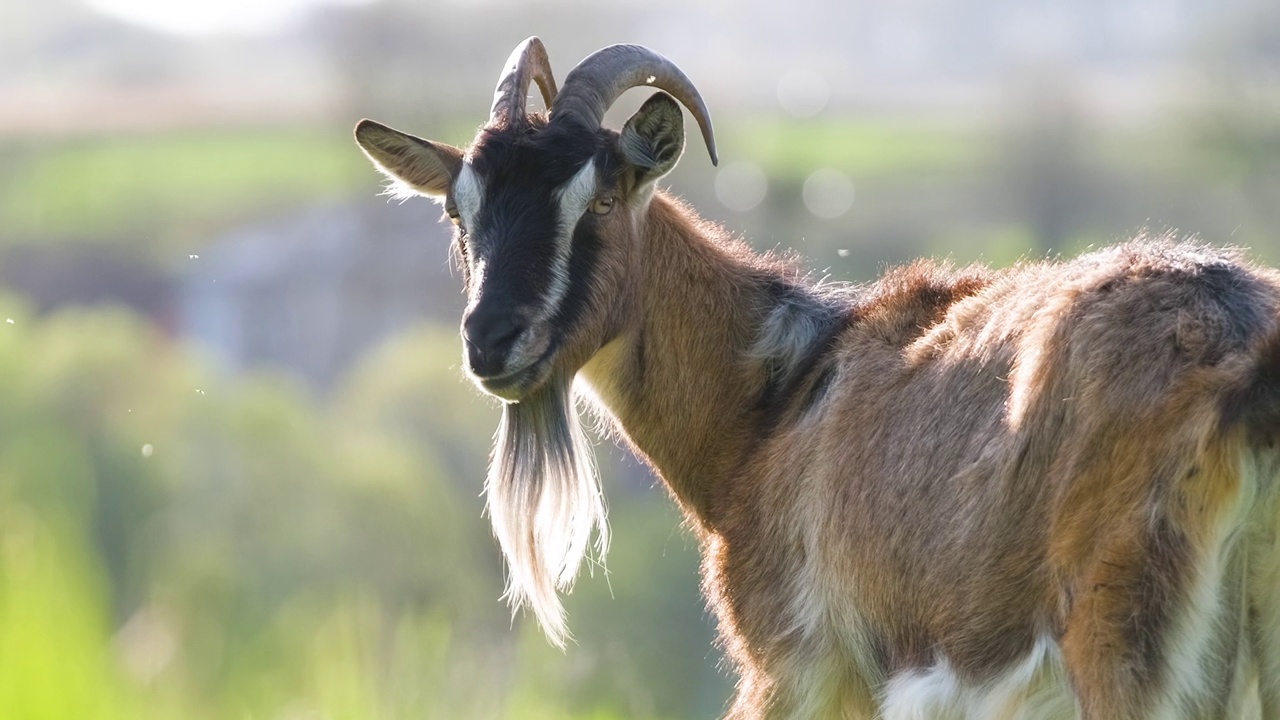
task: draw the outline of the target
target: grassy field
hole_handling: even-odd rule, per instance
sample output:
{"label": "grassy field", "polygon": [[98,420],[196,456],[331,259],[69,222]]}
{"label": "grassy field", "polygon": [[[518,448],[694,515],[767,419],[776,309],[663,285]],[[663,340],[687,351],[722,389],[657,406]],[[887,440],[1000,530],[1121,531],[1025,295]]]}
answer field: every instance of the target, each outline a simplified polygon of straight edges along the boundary
{"label": "grassy field", "polygon": [[7,140],[0,144],[0,238],[11,241],[122,239],[149,244],[182,246],[203,239],[208,233],[278,207],[349,194],[372,180],[366,161],[356,152],[345,128],[341,131],[250,130],[75,138],[63,140]]}
{"label": "grassy field", "polygon": [[722,147],[732,149],[734,155],[757,162],[768,176],[780,178],[803,178],[817,168],[836,168],[864,180],[946,175],[971,166],[982,158],[986,147],[980,135],[952,125],[865,120],[841,117],[807,121],[796,121],[771,118],[748,119],[723,129]]}
{"label": "grassy field", "polygon": [[[264,129],[197,131],[60,139],[0,139],[0,243],[58,240],[121,241],[168,250],[194,247],[218,231],[282,207],[375,191],[378,178],[351,142],[348,128],[300,130]],[[929,174],[964,168],[980,154],[974,143],[960,133],[935,127],[837,121],[794,123],[761,120],[723,127],[721,145],[733,149],[733,155],[759,163],[768,175],[802,177],[817,167],[836,167],[866,180],[884,176]],[[465,133],[451,132],[450,139],[465,137]]]}
{"label": "grassy field", "polygon": [[[970,244],[990,255],[991,236],[1002,235],[999,245],[1018,245],[990,256],[1008,260],[1035,246],[1044,231],[1031,208],[1058,196],[1078,206],[1064,216],[1055,251],[1120,237],[1145,224],[1180,227],[1222,241],[1270,247],[1272,167],[1236,160],[1229,171],[1201,162],[1196,138],[1174,125],[1135,132],[1089,128],[1065,139],[950,123],[845,117],[793,120],[766,116],[721,123],[717,131],[722,159],[756,163],[780,193],[791,187],[798,205],[800,184],[818,168],[841,170],[857,187],[858,207],[835,224],[816,221],[799,208],[770,206],[771,218],[750,220],[742,231],[769,244],[809,237],[912,239],[910,253],[965,253]],[[155,134],[0,140],[0,244],[62,242],[111,243],[128,252],[155,259],[182,257],[229,229],[303,205],[376,194],[380,178],[355,148],[346,125],[339,127],[186,130]],[[706,164],[693,165],[703,210],[714,216]],[[471,131],[458,125],[439,134],[445,141],[463,143]],[[1044,169],[1018,159],[1047,149]],[[787,213],[794,217],[778,227],[768,226]],[[1217,166],[1230,153],[1216,152]],[[690,136],[689,153],[701,142]]]}

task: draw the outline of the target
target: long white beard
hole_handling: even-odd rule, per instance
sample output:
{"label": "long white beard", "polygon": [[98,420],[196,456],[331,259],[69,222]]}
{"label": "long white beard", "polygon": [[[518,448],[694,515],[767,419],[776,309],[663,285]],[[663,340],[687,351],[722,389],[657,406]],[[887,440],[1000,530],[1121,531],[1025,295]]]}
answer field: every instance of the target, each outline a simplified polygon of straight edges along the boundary
{"label": "long white beard", "polygon": [[510,565],[505,596],[514,610],[528,605],[550,641],[562,648],[568,636],[565,613],[557,591],[571,588],[595,529],[599,529],[595,546],[601,563],[609,544],[605,507],[590,448],[583,433],[568,379],[553,379],[535,393],[517,403],[505,404],[492,453],[486,485],[487,506],[493,530]]}

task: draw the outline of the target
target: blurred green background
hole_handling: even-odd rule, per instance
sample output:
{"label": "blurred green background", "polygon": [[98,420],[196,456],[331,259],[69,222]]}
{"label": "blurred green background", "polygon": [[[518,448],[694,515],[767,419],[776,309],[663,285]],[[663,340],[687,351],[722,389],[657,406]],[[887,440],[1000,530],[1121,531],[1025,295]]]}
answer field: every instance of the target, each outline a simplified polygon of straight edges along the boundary
{"label": "blurred green background", "polygon": [[[662,489],[624,450],[598,443],[615,539],[607,570],[584,576],[567,602],[575,643],[558,652],[500,600],[503,568],[478,497],[498,409],[461,379],[456,326],[463,301],[447,260],[447,232],[433,203],[388,204],[376,196],[381,181],[349,139],[352,124],[364,115],[431,138],[463,145],[485,117],[498,69],[513,45],[532,33],[544,38],[559,78],[586,53],[611,42],[643,42],[677,60],[704,92],[720,137],[722,167],[713,169],[695,137],[670,187],[760,249],[796,250],[821,275],[866,282],[892,263],[923,255],[1000,264],[1079,251],[1151,228],[1246,247],[1259,262],[1280,263],[1280,7],[1270,0],[1104,0],[1020,3],[997,0],[742,2],[666,0],[619,5],[571,0],[331,1],[0,0],[0,719],[715,718],[731,692],[698,591],[697,548]],[[645,97],[634,91],[609,116],[616,127]]]}

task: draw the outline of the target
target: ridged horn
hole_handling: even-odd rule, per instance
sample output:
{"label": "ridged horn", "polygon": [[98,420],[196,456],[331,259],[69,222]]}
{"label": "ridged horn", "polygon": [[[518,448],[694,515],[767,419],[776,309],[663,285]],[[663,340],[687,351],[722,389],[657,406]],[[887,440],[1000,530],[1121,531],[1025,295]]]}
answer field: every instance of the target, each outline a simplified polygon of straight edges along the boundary
{"label": "ridged horn", "polygon": [[654,51],[642,46],[627,44],[619,44],[600,49],[580,62],[566,77],[562,91],[551,105],[550,122],[575,122],[591,128],[599,127],[607,110],[624,91],[636,86],[651,86],[667,92],[689,109],[699,126],[713,164],[719,164],[711,122],[704,101],[690,79],[673,62]]}
{"label": "ridged horn", "polygon": [[499,78],[495,88],[489,123],[493,125],[523,122],[530,81],[537,82],[546,106],[550,107],[557,95],[557,89],[544,45],[538,37],[532,36],[516,46],[510,55]]}

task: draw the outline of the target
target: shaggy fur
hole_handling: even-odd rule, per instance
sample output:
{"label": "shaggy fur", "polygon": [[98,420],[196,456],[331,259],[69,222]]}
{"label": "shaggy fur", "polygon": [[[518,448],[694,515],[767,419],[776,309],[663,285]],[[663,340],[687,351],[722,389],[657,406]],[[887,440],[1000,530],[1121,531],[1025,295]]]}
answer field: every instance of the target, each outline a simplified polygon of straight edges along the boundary
{"label": "shaggy fur", "polygon": [[[1000,272],[916,263],[854,293],[836,342],[823,344],[808,326],[827,326],[827,303],[814,301],[793,346],[759,357],[776,336],[776,317],[795,312],[796,302],[782,300],[763,312],[740,300],[755,296],[766,309],[773,292],[753,261],[658,198],[651,209],[645,279],[652,300],[623,344],[643,342],[645,363],[615,344],[583,371],[624,434],[654,463],[696,521],[705,547],[706,589],[743,682],[731,717],[994,717],[982,709],[1004,701],[1013,717],[1228,717],[1258,692],[1274,694],[1275,674],[1246,682],[1276,655],[1272,640],[1250,643],[1245,623],[1255,614],[1275,617],[1269,599],[1239,591],[1246,579],[1273,566],[1246,556],[1273,557],[1274,529],[1254,554],[1241,549],[1249,525],[1275,526],[1274,464],[1251,471],[1271,442],[1249,443],[1250,428],[1224,420],[1240,388],[1270,381],[1277,368],[1259,354],[1275,332],[1280,283],[1273,272],[1250,268],[1230,253],[1158,238],[1140,240],[1064,264],[1030,264]],[[767,433],[760,433],[761,403],[778,374],[795,376]],[[677,332],[689,306],[710,307],[696,333]],[[668,275],[699,275],[700,282],[673,283]],[[1275,409],[1275,396],[1251,401]],[[1027,678],[1019,688],[998,678]],[[925,687],[909,678],[938,678]]]}

